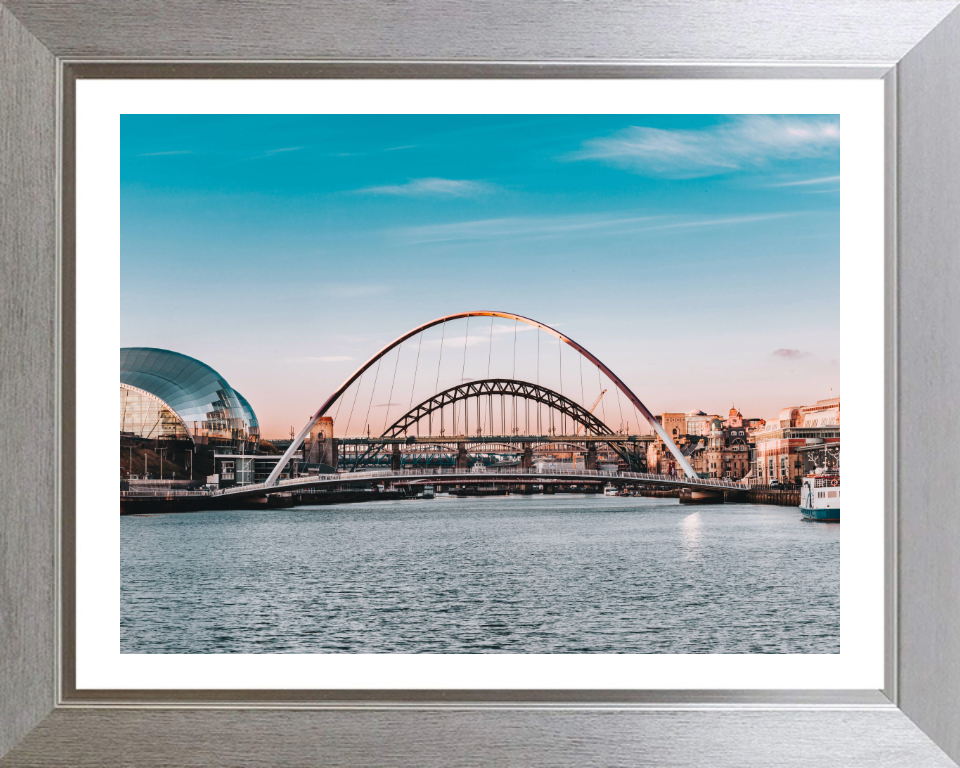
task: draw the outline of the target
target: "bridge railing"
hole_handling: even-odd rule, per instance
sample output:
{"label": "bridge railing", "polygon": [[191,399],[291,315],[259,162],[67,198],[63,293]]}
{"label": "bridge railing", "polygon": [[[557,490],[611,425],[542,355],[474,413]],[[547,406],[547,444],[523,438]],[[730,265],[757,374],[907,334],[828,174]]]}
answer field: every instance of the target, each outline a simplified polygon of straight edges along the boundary
{"label": "bridge railing", "polygon": [[121,498],[134,497],[166,497],[171,496],[179,498],[192,496],[197,497],[207,497],[211,495],[208,491],[202,490],[185,490],[173,488],[169,489],[148,489],[129,491],[120,491]]}
{"label": "bridge railing", "polygon": [[736,490],[745,490],[749,487],[744,482],[711,478],[691,478],[682,476],[651,473],[608,470],[591,470],[571,468],[561,468],[542,471],[517,467],[495,468],[486,467],[481,471],[439,467],[392,470],[387,469],[305,476],[283,479],[273,486],[263,483],[240,486],[216,491],[213,495],[227,495],[241,492],[246,493],[269,488],[277,490],[284,488],[292,489],[316,483],[351,482],[384,478],[463,476],[542,476],[546,478],[552,476],[571,476],[634,480],[647,483],[695,486]]}

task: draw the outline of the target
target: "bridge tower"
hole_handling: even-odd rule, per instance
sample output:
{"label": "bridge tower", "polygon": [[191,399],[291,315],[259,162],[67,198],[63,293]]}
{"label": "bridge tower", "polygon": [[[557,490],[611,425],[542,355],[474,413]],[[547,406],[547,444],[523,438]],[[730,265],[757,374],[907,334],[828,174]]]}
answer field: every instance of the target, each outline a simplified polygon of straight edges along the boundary
{"label": "bridge tower", "polygon": [[528,443],[523,443],[523,452],[521,460],[521,468],[524,470],[531,470],[533,466],[533,453],[531,445]]}
{"label": "bridge tower", "polygon": [[397,472],[401,470],[402,465],[400,444],[394,443],[392,448],[391,461],[391,471]]}
{"label": "bridge tower", "polygon": [[585,470],[597,470],[597,448],[595,442],[589,442],[587,446],[585,461]]}
{"label": "bridge tower", "polygon": [[305,461],[309,463],[322,463],[336,468],[338,459],[336,442],[333,433],[333,419],[329,417],[321,417],[311,429],[304,445],[304,451]]}

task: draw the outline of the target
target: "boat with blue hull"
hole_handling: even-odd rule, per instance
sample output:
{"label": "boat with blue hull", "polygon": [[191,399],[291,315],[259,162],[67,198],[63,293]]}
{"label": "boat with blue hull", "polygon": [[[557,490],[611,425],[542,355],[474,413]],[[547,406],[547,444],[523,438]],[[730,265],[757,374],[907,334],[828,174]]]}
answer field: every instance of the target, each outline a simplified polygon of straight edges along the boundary
{"label": "boat with blue hull", "polygon": [[831,522],[840,522],[840,474],[838,469],[816,469],[813,474],[804,477],[801,488],[800,509],[804,518],[812,521]]}

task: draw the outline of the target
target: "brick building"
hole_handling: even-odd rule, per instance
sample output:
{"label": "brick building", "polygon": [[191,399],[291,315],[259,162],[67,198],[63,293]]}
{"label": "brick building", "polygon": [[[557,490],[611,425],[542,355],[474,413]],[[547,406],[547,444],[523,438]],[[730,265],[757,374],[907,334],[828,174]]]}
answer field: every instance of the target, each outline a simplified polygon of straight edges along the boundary
{"label": "brick building", "polygon": [[735,480],[740,480],[750,472],[750,452],[746,428],[741,425],[724,427],[719,419],[715,419],[707,438],[703,457],[704,471],[708,477]]}
{"label": "brick building", "polygon": [[753,472],[752,479],[759,484],[768,484],[773,481],[792,484],[799,483],[804,471],[804,460],[802,448],[818,445],[840,444],[840,403],[839,398],[818,401],[815,405],[781,409],[778,420],[769,422],[754,433],[755,447],[752,453]]}

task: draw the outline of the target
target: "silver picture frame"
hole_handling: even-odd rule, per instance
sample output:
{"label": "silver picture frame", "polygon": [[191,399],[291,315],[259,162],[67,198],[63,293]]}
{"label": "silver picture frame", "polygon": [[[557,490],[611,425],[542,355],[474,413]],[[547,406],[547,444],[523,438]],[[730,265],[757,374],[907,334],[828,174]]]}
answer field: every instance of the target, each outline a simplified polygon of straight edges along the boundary
{"label": "silver picture frame", "polygon": [[[955,513],[957,396],[960,386],[960,304],[954,297],[960,266],[960,13],[958,0],[776,1],[639,0],[631,3],[385,2],[378,0],[271,0],[253,5],[212,0],[94,0],[84,3],[0,0],[0,447],[0,765],[430,765],[950,766],[960,759],[960,517]],[[74,685],[73,377],[73,96],[77,78],[393,77],[695,77],[883,78],[887,97],[885,473],[886,567],[886,686],[875,691],[84,691]]]}

